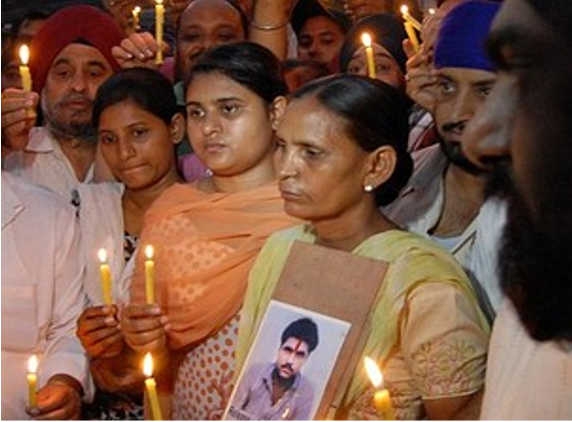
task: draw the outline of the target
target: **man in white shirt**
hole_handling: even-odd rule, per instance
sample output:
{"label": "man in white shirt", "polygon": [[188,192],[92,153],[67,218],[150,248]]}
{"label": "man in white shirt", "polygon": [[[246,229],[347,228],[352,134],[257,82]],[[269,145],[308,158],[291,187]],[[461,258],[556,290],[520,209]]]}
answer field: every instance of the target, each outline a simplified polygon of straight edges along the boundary
{"label": "man in white shirt", "polygon": [[[485,173],[471,163],[461,152],[463,130],[485,100],[496,79],[496,73],[484,50],[484,43],[494,16],[500,7],[498,3],[480,0],[468,0],[454,7],[443,19],[435,45],[434,65],[439,73],[434,84],[425,88],[431,91],[434,102],[430,108],[435,121],[440,144],[425,148],[413,154],[415,168],[412,177],[397,199],[386,209],[386,213],[397,223],[414,232],[432,239],[451,252],[465,269],[469,269],[473,254],[482,245],[476,243],[480,221],[486,219],[491,207],[482,207],[484,200]],[[480,282],[473,283],[481,298],[481,304],[491,319],[494,311],[488,296],[497,297],[495,284],[487,285],[488,293]],[[490,279],[486,274],[485,283]]]}
{"label": "man in white shirt", "polygon": [[572,152],[570,111],[572,107],[572,80],[568,71],[572,68],[572,45],[569,25],[572,20],[572,3],[568,0],[505,0],[492,28],[488,43],[489,53],[499,67],[498,80],[484,107],[468,128],[464,145],[467,156],[483,169],[493,170],[490,183],[508,204],[507,224],[503,234],[502,249],[499,259],[502,288],[507,297],[495,321],[489,349],[485,391],[481,415],[482,419],[572,419],[572,273],[569,266],[572,261],[572,168],[569,163]]}
{"label": "man in white shirt", "polygon": [[[3,172],[2,177],[2,375],[2,419],[27,419],[31,416],[46,419],[67,419],[80,417],[81,397],[90,398],[89,371],[83,348],[75,335],[76,321],[85,303],[82,287],[84,268],[80,255],[79,232],[76,222],[74,209],[55,194],[43,188],[29,184],[14,176]],[[28,390],[26,381],[27,361],[32,354],[39,356],[37,407],[28,410]]]}
{"label": "man in white shirt", "polygon": [[[2,96],[2,143],[4,152],[11,152],[4,161],[3,168],[32,182],[49,188],[67,198],[78,183],[92,181],[96,154],[96,133],[91,121],[92,104],[99,85],[120,68],[111,54],[111,48],[122,39],[122,33],[111,17],[102,11],[90,6],[83,5],[67,7],[52,15],[34,38],[31,45],[30,67],[34,93],[15,89],[7,89]],[[36,119],[34,109],[40,100],[44,126],[32,128]]]}

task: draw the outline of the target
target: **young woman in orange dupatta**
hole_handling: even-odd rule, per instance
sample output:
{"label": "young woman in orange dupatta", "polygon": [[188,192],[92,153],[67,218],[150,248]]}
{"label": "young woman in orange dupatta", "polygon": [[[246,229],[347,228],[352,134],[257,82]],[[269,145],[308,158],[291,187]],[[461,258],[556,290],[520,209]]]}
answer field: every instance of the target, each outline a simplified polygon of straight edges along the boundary
{"label": "young woman in orange dupatta", "polygon": [[[164,193],[147,213],[140,241],[141,246],[131,290],[131,304],[124,309],[121,326],[127,343],[136,351],[153,353],[156,361],[174,375],[173,415],[175,419],[207,419],[220,418],[231,390],[238,319],[250,268],[266,239],[275,231],[295,224],[295,220],[285,214],[275,178],[272,156],[274,149],[274,129],[285,108],[286,87],[281,75],[279,63],[270,51],[256,44],[244,42],[219,47],[208,52],[194,66],[186,91],[187,129],[194,151],[212,172],[212,176],[190,185],[175,185]],[[143,250],[148,243],[155,248],[156,305],[145,305]]]}

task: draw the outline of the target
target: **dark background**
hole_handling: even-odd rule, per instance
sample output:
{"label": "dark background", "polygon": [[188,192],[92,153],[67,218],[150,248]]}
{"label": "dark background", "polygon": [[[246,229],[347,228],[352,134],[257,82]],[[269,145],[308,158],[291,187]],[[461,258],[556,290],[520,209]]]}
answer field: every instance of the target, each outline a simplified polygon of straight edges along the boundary
{"label": "dark background", "polygon": [[101,6],[101,0],[19,0],[1,0],[1,22],[3,30],[9,29],[10,24],[22,18],[28,11],[35,10],[45,11],[49,13],[64,6],[72,4],[90,4],[98,6]]}

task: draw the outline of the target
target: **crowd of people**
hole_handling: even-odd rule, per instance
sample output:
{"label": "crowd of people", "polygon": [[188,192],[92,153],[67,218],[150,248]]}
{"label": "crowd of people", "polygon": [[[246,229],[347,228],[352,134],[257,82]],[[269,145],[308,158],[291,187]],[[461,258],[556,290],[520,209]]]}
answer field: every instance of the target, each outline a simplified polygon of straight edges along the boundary
{"label": "crowd of people", "polygon": [[[357,357],[371,357],[381,367],[396,419],[572,419],[572,278],[565,265],[572,256],[565,243],[572,234],[572,170],[568,164],[572,82],[566,73],[572,63],[569,25],[572,21],[572,3],[566,0],[439,0],[432,11],[426,1],[348,0],[343,2],[310,0],[191,0],[166,2],[165,39],[155,39],[153,3],[144,4],[140,23],[133,20],[131,0],[109,0],[103,6],[71,5],[49,14],[35,10],[14,26],[2,49],[2,419],[143,419],[151,415],[141,365],[145,353],[153,356],[159,406],[165,419],[223,419],[241,370],[255,387],[236,391],[234,414],[257,409],[268,419],[306,419],[314,416],[306,392],[315,393],[301,368],[318,344],[318,326],[308,318],[296,320],[281,334],[277,362],[243,370],[294,244],[302,242],[385,263],[388,267],[368,315]],[[337,394],[335,419],[379,419],[372,384],[359,364],[347,373],[347,384]],[[23,89],[16,52],[22,44],[29,44],[32,90]],[[154,246],[154,300],[148,301],[146,244]],[[111,279],[111,302],[102,287],[98,249],[104,248]],[[36,393],[26,383],[26,362],[33,353],[39,357]],[[412,16],[421,22],[419,46],[403,23]],[[360,38],[366,31],[373,43],[367,51]],[[402,16],[398,7],[407,3],[410,15]]]}

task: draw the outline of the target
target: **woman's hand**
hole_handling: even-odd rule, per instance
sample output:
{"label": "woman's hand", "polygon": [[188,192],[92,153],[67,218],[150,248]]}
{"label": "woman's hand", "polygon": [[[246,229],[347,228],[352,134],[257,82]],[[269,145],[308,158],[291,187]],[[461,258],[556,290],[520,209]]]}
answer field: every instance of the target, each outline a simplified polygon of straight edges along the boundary
{"label": "woman's hand", "polygon": [[111,306],[104,306],[90,307],[84,310],[77,322],[77,328],[76,333],[88,355],[91,359],[98,358],[108,358],[116,356],[122,351],[124,343],[123,335],[119,328],[119,324],[117,318],[117,307],[113,305]]}
{"label": "woman's hand", "polygon": [[81,387],[78,381],[69,376],[62,374],[58,374],[51,378],[46,385],[39,390],[37,394],[37,406],[26,411],[35,419],[46,420],[56,420],[79,419],[81,415]]}
{"label": "woman's hand", "polygon": [[169,328],[167,316],[163,315],[158,305],[154,304],[150,305],[129,304],[123,309],[121,319],[121,327],[126,343],[134,350],[140,353],[152,352],[153,353],[161,353],[166,351],[167,345],[167,338],[166,333]]}

